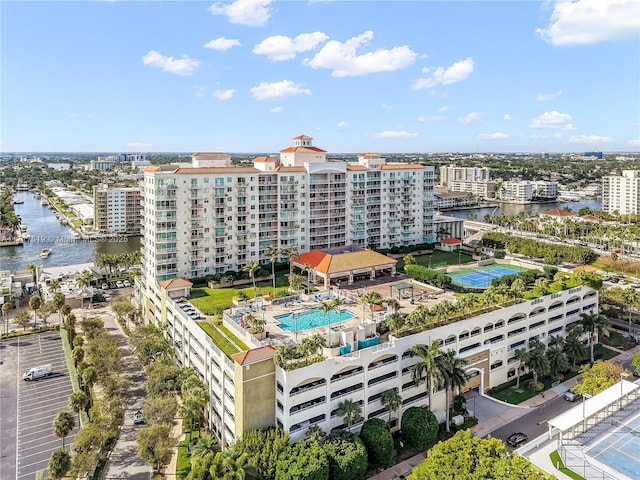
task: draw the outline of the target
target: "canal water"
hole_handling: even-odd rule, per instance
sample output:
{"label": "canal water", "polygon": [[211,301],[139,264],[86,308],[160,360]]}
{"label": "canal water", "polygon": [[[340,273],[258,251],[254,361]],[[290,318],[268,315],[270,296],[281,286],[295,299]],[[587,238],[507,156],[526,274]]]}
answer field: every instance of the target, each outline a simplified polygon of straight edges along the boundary
{"label": "canal water", "polygon": [[[141,237],[125,237],[118,239],[101,239],[87,240],[81,239],[75,240],[71,235],[71,229],[67,226],[62,225],[52,210],[47,207],[40,205],[40,199],[35,198],[31,192],[17,192],[13,198],[25,200],[23,204],[14,204],[15,211],[27,225],[27,231],[32,238],[21,246],[7,247],[0,247],[0,270],[7,270],[14,271],[23,269],[29,264],[52,266],[63,266],[91,262],[95,261],[100,254],[118,254],[139,249]],[[50,256],[44,259],[39,256],[43,248],[51,248],[52,252]]]}
{"label": "canal water", "polygon": [[602,206],[602,199],[587,199],[574,202],[559,202],[535,204],[517,204],[501,203],[496,207],[477,208],[460,210],[443,211],[442,215],[465,219],[470,219],[469,215],[476,215],[476,220],[483,222],[486,215],[509,214],[516,215],[521,212],[528,210],[533,214],[550,209],[563,209],[567,207],[576,212],[581,209],[586,207],[595,210],[601,210]]}

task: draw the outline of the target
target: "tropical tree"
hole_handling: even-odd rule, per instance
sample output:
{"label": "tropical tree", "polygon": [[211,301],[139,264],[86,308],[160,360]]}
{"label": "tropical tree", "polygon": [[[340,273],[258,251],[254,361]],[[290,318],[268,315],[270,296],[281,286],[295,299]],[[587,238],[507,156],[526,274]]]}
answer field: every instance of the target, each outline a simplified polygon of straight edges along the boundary
{"label": "tropical tree", "polygon": [[293,268],[292,261],[293,257],[297,257],[299,253],[298,248],[296,245],[292,245],[282,249],[281,252],[288,260],[289,264],[289,274],[290,278],[293,273]]}
{"label": "tropical tree", "polygon": [[9,312],[13,307],[13,306],[12,302],[8,301],[2,305],[2,313],[4,317],[6,326],[6,332],[8,335],[8,320]]}
{"label": "tropical tree", "polygon": [[73,417],[69,412],[65,411],[61,411],[55,416],[53,423],[53,433],[57,436],[62,438],[62,448],[65,449],[65,437],[69,435],[75,426],[75,421]]}
{"label": "tropical tree", "polygon": [[314,270],[313,266],[309,263],[305,263],[303,266],[302,271],[306,273],[307,275],[307,294],[310,294],[311,282],[310,280],[311,274]]}
{"label": "tropical tree", "polygon": [[388,298],[384,300],[384,304],[390,309],[392,313],[396,313],[400,310],[401,306],[399,301],[397,299],[393,298]]}
{"label": "tropical tree", "polygon": [[226,480],[245,480],[255,469],[247,463],[249,458],[248,454],[244,453],[237,453],[233,448],[217,454],[210,471],[215,478],[220,478]]}
{"label": "tropical tree", "polygon": [[90,285],[93,279],[93,275],[89,270],[85,270],[74,280],[80,289],[81,303],[81,308],[83,308],[84,297],[84,293],[85,289]]}
{"label": "tropical tree", "polygon": [[563,350],[561,345],[557,344],[546,349],[546,356],[549,362],[549,370],[551,375],[555,376],[562,372],[566,372],[570,366],[567,354]]}
{"label": "tropical tree", "polygon": [[376,291],[370,291],[360,296],[359,301],[363,306],[363,324],[365,319],[365,306],[369,307],[371,315],[371,320],[373,323],[373,310],[374,306],[379,306],[383,303],[383,299],[380,293]]}
{"label": "tropical tree", "polygon": [[60,288],[61,287],[60,282],[58,279],[52,279],[49,284],[49,288],[51,292],[55,294]]}
{"label": "tropical tree", "polygon": [[248,273],[248,274],[252,281],[254,293],[254,303],[257,297],[257,290],[255,280],[255,276],[256,272],[260,270],[260,265],[254,261],[247,264],[243,267],[242,271]]}
{"label": "tropical tree", "polygon": [[339,403],[336,412],[337,416],[341,417],[346,425],[348,430],[354,424],[358,422],[362,419],[362,409],[361,405],[357,402],[350,399],[346,399]]}
{"label": "tropical tree", "polygon": [[596,312],[591,314],[586,312],[580,314],[581,322],[584,332],[586,332],[588,336],[588,343],[590,350],[590,363],[594,364],[594,348],[596,340],[601,333],[607,337],[609,336],[609,332],[605,325],[606,323],[606,317],[603,315]]}
{"label": "tropical tree", "polygon": [[191,458],[202,458],[209,454],[214,454],[220,452],[220,447],[219,443],[215,437],[211,435],[205,435],[200,437],[196,443],[191,448]]}
{"label": "tropical tree", "polygon": [[64,449],[56,449],[52,454],[49,461],[47,469],[48,469],[49,478],[54,480],[58,480],[64,478],[71,467],[71,456],[69,452]]}
{"label": "tropical tree", "polygon": [[82,424],[81,423],[80,418],[80,411],[84,411],[88,408],[90,400],[88,395],[84,392],[79,390],[72,393],[69,398],[68,404],[71,409],[78,415],[78,425]]}
{"label": "tropical tree", "polygon": [[538,376],[548,374],[550,370],[549,360],[545,354],[545,349],[544,344],[536,340],[530,342],[526,361],[526,365],[533,374],[533,380],[532,382],[534,390],[540,390],[540,386],[538,382]]}
{"label": "tropical tree", "polygon": [[398,392],[396,388],[392,388],[383,392],[381,395],[380,400],[383,407],[384,408],[389,411],[389,418],[388,422],[391,423],[392,413],[398,410],[402,405],[402,397]]}
{"label": "tropical tree", "polygon": [[633,330],[632,311],[634,307],[638,307],[640,304],[640,292],[633,288],[629,287],[622,292],[622,296],[625,302],[625,305],[627,309],[628,315],[629,338],[633,338]]}
{"label": "tropical tree", "polygon": [[37,295],[35,295],[30,298],[29,303],[29,308],[33,311],[34,315],[34,328],[38,327],[37,326],[37,314],[38,310],[42,307],[42,302],[41,298]]}
{"label": "tropical tree", "polygon": [[386,323],[388,327],[393,333],[397,337],[399,330],[404,326],[406,319],[405,315],[404,315],[399,312],[395,312],[390,315],[386,318]]}
{"label": "tropical tree", "polygon": [[24,310],[20,310],[15,313],[13,321],[16,325],[23,327],[24,330],[26,330],[26,327],[30,321],[30,315],[28,311]]}
{"label": "tropical tree", "polygon": [[574,334],[572,333],[567,336],[564,341],[563,346],[563,352],[567,355],[568,359],[573,367],[575,367],[577,362],[582,360],[586,357],[585,347],[583,343],[578,334]]}
{"label": "tropical tree", "polygon": [[272,246],[267,249],[267,255],[269,256],[271,265],[273,290],[275,294],[276,287],[275,264],[280,254],[280,250],[274,246]]}
{"label": "tropical tree", "polygon": [[455,351],[450,350],[435,358],[441,378],[441,384],[445,387],[446,405],[446,431],[450,433],[450,393],[453,393],[455,389],[462,387],[466,382],[466,377],[464,369],[467,361],[457,356]]}
{"label": "tropical tree", "polygon": [[517,379],[516,388],[519,388],[520,380],[520,376],[522,368],[521,366],[527,364],[528,358],[528,351],[523,348],[521,349],[516,349],[515,356],[519,362],[518,367],[517,365],[516,371]]}
{"label": "tropical tree", "polygon": [[66,305],[66,300],[64,294],[60,293],[55,293],[53,299],[52,304],[54,309],[58,312],[59,316],[59,323],[63,322],[62,321],[62,313],[61,311],[63,306]]}
{"label": "tropical tree", "polygon": [[429,346],[418,344],[411,347],[410,351],[410,355],[419,357],[418,362],[412,367],[411,374],[412,380],[418,385],[422,377],[426,377],[426,386],[428,394],[429,404],[429,408],[433,408],[432,397],[433,390],[436,385],[440,383],[442,377],[442,373],[439,368],[439,364],[436,360],[442,353],[439,349],[438,343],[434,341]]}

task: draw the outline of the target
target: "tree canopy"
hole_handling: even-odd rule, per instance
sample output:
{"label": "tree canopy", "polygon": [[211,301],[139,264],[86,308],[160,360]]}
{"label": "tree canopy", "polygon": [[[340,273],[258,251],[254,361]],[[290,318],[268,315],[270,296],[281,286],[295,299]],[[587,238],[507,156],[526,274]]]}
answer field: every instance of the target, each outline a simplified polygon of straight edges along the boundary
{"label": "tree canopy", "polygon": [[620,381],[621,375],[624,371],[623,367],[608,361],[598,360],[593,365],[585,364],[580,368],[580,372],[582,380],[574,387],[575,391],[581,394],[595,395]]}

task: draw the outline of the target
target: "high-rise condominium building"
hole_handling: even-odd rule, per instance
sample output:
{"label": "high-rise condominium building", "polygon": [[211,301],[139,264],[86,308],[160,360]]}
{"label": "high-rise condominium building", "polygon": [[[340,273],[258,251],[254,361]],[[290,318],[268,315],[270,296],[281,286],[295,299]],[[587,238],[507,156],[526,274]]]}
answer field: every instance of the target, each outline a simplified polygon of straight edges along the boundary
{"label": "high-rise condominium building", "polygon": [[135,234],[140,232],[141,222],[141,199],[139,187],[110,187],[107,185],[99,185],[94,187],[94,228],[97,234],[115,234],[124,233]]}
{"label": "high-rise condominium building", "polygon": [[616,211],[619,215],[625,214],[640,214],[640,170],[624,170],[621,176],[607,176],[603,177],[602,192],[602,210],[613,215]]}
{"label": "high-rise condominium building", "polygon": [[439,170],[440,172],[439,185],[444,186],[451,186],[454,181],[460,181],[473,182],[486,181],[490,180],[490,169],[487,167],[459,167],[452,164],[448,166],[441,166]]}
{"label": "high-rise condominium building", "polygon": [[238,271],[251,262],[270,263],[269,249],[294,247],[300,252],[351,245],[384,248],[433,242],[433,168],[417,164],[389,163],[377,153],[360,154],[357,162],[327,161],[326,151],[314,146],[311,137],[303,135],[294,138],[293,146],[281,150],[279,157],[257,157],[250,166],[235,166],[227,153],[195,153],[190,164],[145,167],[143,187],[144,236],[143,255],[147,283],[153,284],[178,277],[192,278],[233,270]]}

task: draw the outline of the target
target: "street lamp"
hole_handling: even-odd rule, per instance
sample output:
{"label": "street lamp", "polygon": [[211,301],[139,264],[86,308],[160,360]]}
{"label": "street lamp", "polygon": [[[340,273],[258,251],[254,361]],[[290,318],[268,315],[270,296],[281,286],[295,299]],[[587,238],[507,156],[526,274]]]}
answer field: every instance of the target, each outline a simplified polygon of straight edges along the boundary
{"label": "street lamp", "polygon": [[620,375],[620,384],[621,388],[620,403],[619,409],[622,409],[622,405],[623,389],[623,379],[628,377],[629,375],[629,374],[625,372],[621,372]]}
{"label": "street lamp", "polygon": [[593,397],[592,396],[592,395],[586,393],[584,394],[583,395],[583,403],[582,401],[583,409],[583,434],[586,430],[586,417],[585,408],[586,400]]}

